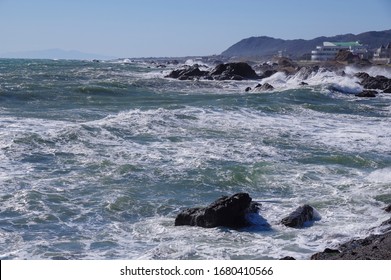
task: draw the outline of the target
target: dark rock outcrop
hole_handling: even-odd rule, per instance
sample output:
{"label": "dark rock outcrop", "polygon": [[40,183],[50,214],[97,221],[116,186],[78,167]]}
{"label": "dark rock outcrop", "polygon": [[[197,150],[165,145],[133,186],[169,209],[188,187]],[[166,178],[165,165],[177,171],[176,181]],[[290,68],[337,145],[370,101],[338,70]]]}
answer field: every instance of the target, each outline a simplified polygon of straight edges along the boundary
{"label": "dark rock outcrop", "polygon": [[199,69],[199,65],[187,66],[181,69],[172,70],[171,73],[166,76],[168,78],[173,78],[181,80],[192,80],[196,79],[215,80],[238,80],[255,79],[259,79],[259,77],[249,64],[242,62],[236,63],[223,63],[218,65],[210,71],[203,71]]}
{"label": "dark rock outcrop", "polygon": [[248,226],[249,222],[245,219],[247,214],[257,212],[260,206],[256,203],[252,202],[252,198],[246,193],[238,193],[229,197],[227,196],[222,197],[209,205],[210,206],[204,207],[191,208],[184,210],[178,214],[175,220],[175,226],[187,225],[194,226],[198,226],[208,228],[223,226],[233,228],[238,228]]}
{"label": "dark rock outcrop", "polygon": [[384,76],[379,75],[375,77],[371,76],[367,73],[363,72],[358,72],[360,73],[355,74],[355,76],[362,80],[361,81],[360,84],[366,89],[374,89],[381,90],[387,93],[391,92],[391,80]]}
{"label": "dark rock outcrop", "polygon": [[359,60],[358,56],[354,55],[353,53],[348,50],[340,50],[336,55],[335,60],[338,61],[351,63]]}
{"label": "dark rock outcrop", "polygon": [[274,87],[268,83],[264,83],[266,84],[258,84],[255,86],[255,90],[258,91],[269,91],[274,89]]}
{"label": "dark rock outcrop", "polygon": [[309,205],[304,205],[299,207],[294,211],[286,217],[281,220],[282,224],[288,227],[298,228],[303,227],[305,222],[313,221],[315,217],[314,214],[314,208]]}
{"label": "dark rock outcrop", "polygon": [[273,69],[267,69],[269,70],[265,70],[260,77],[260,79],[267,78],[273,75],[278,72],[277,70]]}
{"label": "dark rock outcrop", "polygon": [[191,80],[195,78],[199,78],[208,74],[208,72],[206,71],[201,71],[198,66],[199,65],[194,65],[192,66],[186,66],[185,68],[181,69],[174,70],[168,75],[165,77],[172,78],[173,78],[181,80]]}
{"label": "dark rock outcrop", "polygon": [[280,260],[297,260],[295,258],[290,256],[285,256],[287,257],[280,258]]}
{"label": "dark rock outcrop", "polygon": [[387,212],[391,212],[391,204],[387,206],[383,209]]}
{"label": "dark rock outcrop", "polygon": [[378,92],[374,90],[363,90],[361,93],[355,94],[355,96],[360,97],[376,97],[376,96]]}
{"label": "dark rock outcrop", "polygon": [[311,260],[391,260],[391,232],[387,232],[387,233],[379,235],[372,235],[368,237],[363,239],[353,240],[345,243],[340,246],[338,250],[328,249],[324,250],[323,252],[317,253],[311,256]]}
{"label": "dark rock outcrop", "polygon": [[220,64],[215,67],[209,74],[217,80],[232,80],[253,79],[258,79],[259,77],[249,64],[248,64],[244,62],[238,62],[236,63],[232,63]]}

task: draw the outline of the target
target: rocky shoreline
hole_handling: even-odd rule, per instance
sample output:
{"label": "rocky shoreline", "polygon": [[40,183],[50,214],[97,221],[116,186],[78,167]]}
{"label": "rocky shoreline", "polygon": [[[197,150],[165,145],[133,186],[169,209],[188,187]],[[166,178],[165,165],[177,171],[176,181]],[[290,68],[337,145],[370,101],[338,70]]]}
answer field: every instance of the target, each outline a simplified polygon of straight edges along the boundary
{"label": "rocky shoreline", "polygon": [[[380,93],[391,93],[391,79],[380,75],[372,76],[365,72],[366,67],[372,66],[369,62],[363,61],[356,62],[355,64],[348,64],[344,62],[314,62],[300,63],[287,58],[279,58],[276,62],[272,63],[255,64],[252,66],[246,62],[239,62],[219,63],[213,68],[209,68],[204,65],[195,64],[190,66],[186,65],[172,71],[164,77],[182,80],[215,80],[217,81],[232,80],[236,81],[249,80],[259,81],[265,78],[268,78],[279,72],[284,73],[288,78],[298,74],[301,78],[300,86],[304,86],[309,84],[305,81],[312,75],[314,75],[320,71],[329,71],[341,76],[345,76],[344,68],[348,65],[352,65],[363,70],[355,74],[352,78],[356,78],[359,80],[358,84],[362,87],[362,91],[355,94],[358,97],[375,97]],[[257,83],[253,88],[247,87],[243,90],[246,92],[261,92],[275,90],[273,84],[267,83]]]}
{"label": "rocky shoreline", "polygon": [[[175,226],[195,226],[207,228],[216,227],[225,227],[237,229],[252,225],[247,215],[256,214],[259,212],[261,204],[253,201],[248,193],[238,193],[231,196],[223,196],[205,207],[199,207],[184,209],[177,216],[175,220]],[[337,248],[326,248],[323,252],[319,252],[311,256],[310,260],[391,260],[391,218],[384,222],[377,228],[372,230],[376,230],[381,233],[371,235],[363,239],[354,239],[342,244]],[[310,226],[321,217],[311,205],[304,205],[299,207],[288,215],[281,219],[280,223],[287,227],[298,228],[304,228]],[[280,260],[294,260],[293,257],[287,256]],[[383,210],[387,212],[391,212],[391,204]],[[261,219],[266,226],[270,227],[269,224]]]}

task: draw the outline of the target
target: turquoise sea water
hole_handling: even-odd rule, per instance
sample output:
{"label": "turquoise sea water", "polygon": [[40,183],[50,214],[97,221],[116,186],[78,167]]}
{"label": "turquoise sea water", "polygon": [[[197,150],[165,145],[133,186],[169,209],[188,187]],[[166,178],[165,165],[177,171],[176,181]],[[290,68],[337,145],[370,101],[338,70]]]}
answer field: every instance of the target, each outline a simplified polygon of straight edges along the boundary
{"label": "turquoise sea water", "polygon": [[[275,259],[288,255],[301,259],[353,237],[363,236],[387,217],[381,208],[391,202],[391,96],[384,93],[373,99],[360,99],[351,94],[337,92],[329,89],[339,87],[354,92],[361,89],[352,75],[355,69],[346,69],[347,76],[341,77],[325,70],[307,77],[288,77],[279,73],[265,80],[277,88],[271,92],[243,92],[247,86],[255,87],[255,81],[180,81],[163,78],[171,66],[163,70],[150,63],[113,61],[98,63],[82,61],[24,60],[0,60],[0,259]],[[223,195],[229,195],[238,192],[248,192],[255,200],[262,201],[261,215],[271,226],[256,224],[240,231],[223,228],[205,229],[191,227],[174,227],[175,216],[182,208],[206,205]],[[322,218],[303,230],[282,227],[278,221],[304,202],[315,206]],[[391,75],[385,69],[369,69],[386,75]],[[309,85],[304,87],[298,85],[304,79]]]}

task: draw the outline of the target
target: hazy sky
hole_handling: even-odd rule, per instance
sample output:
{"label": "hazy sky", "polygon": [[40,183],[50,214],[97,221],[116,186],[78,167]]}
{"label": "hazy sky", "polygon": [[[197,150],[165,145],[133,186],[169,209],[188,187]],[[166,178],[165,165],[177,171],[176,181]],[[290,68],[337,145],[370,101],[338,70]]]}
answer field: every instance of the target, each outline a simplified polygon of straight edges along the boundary
{"label": "hazy sky", "polygon": [[242,0],[238,1],[230,0],[0,0],[0,53],[57,48],[122,57],[203,55],[218,54],[241,39],[253,36],[268,36],[285,39],[309,39],[324,35],[328,36],[349,33],[357,34],[366,31],[391,29],[391,0]]}

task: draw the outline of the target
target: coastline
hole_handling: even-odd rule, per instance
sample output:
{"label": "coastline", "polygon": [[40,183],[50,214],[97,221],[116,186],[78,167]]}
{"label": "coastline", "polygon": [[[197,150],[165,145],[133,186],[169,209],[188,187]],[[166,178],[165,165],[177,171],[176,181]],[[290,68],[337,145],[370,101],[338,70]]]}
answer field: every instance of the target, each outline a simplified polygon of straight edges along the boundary
{"label": "coastline", "polygon": [[[310,86],[326,84],[329,77],[333,75],[336,79],[327,86],[330,91],[346,94],[353,94],[358,97],[363,98],[375,97],[380,93],[391,93],[391,84],[390,65],[381,65],[373,64],[369,61],[356,58],[346,58],[342,52],[340,60],[330,61],[298,61],[283,57],[279,57],[267,62],[260,62],[240,60],[235,60],[211,61],[205,58],[193,61],[191,64],[182,64],[163,77],[180,80],[201,81],[208,81],[212,80],[219,81],[256,81],[253,87],[247,86],[244,90],[245,92],[256,93],[283,89],[285,85],[289,84],[295,87]],[[321,78],[314,83],[313,78]]]}
{"label": "coastline", "polygon": [[[391,218],[381,224],[378,229],[374,229],[381,232],[376,234],[371,234],[365,238],[359,239],[353,239],[347,242],[341,244],[336,248],[326,248],[323,252],[319,252],[311,256],[310,260],[391,260]],[[390,206],[386,207],[389,208]]]}

